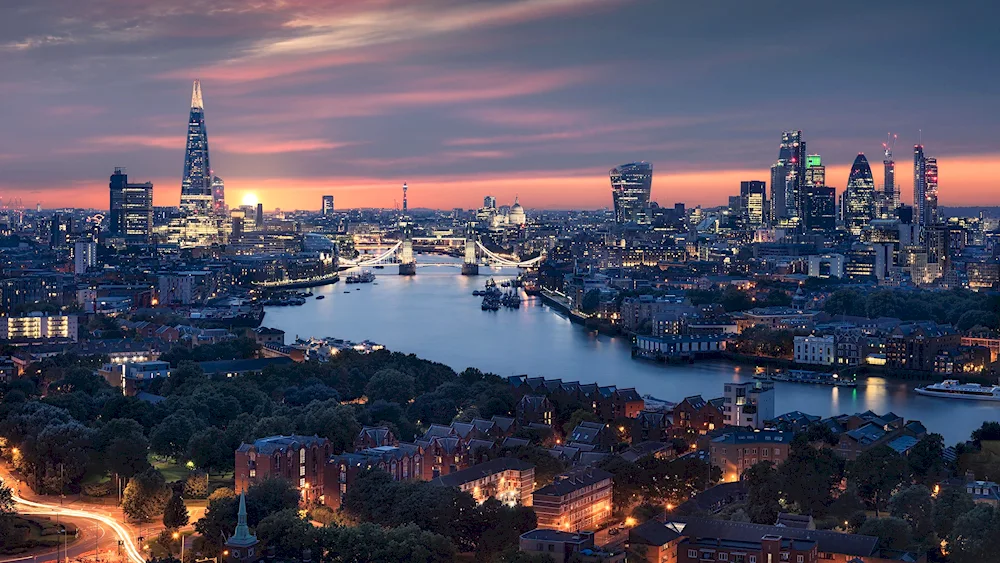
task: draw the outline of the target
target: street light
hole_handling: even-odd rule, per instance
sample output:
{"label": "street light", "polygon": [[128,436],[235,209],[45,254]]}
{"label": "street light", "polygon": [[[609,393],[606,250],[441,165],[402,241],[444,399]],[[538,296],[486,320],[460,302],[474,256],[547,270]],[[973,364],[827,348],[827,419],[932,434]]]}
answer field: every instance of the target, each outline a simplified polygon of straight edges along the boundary
{"label": "street light", "polygon": [[178,532],[174,532],[172,535],[173,539],[180,539],[181,547],[181,562],[183,563],[184,559],[184,554],[185,542],[183,536]]}

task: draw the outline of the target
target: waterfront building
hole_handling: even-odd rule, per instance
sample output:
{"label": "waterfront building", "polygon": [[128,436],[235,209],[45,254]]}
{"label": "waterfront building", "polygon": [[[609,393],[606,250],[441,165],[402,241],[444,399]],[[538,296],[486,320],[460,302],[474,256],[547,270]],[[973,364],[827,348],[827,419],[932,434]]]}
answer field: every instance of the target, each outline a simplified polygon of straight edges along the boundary
{"label": "waterfront building", "polygon": [[434,485],[453,487],[470,494],[480,504],[491,497],[509,506],[532,506],[532,491],[534,487],[534,465],[516,458],[501,457],[441,476],[431,481]]}
{"label": "waterfront building", "polygon": [[836,345],[834,336],[794,336],[794,354],[793,358],[796,363],[820,365],[834,365],[836,362]]}
{"label": "waterfront building", "polygon": [[655,297],[650,295],[641,295],[633,297],[627,297],[623,299],[620,308],[620,321],[622,329],[627,332],[650,332],[649,328],[642,329],[654,321],[658,317],[669,314],[692,315],[698,311],[690,302],[684,295]]}
{"label": "waterfront building", "polygon": [[728,482],[740,480],[743,472],[759,462],[766,461],[778,465],[787,459],[793,433],[769,430],[745,430],[741,429],[728,432],[711,440],[710,449],[711,464],[722,469],[723,480]]}
{"label": "waterfront building", "polygon": [[926,372],[933,372],[935,356],[941,351],[958,347],[961,343],[961,335],[951,325],[939,325],[931,321],[905,323],[897,326],[886,340],[886,352],[887,366],[895,369],[916,370]]}
{"label": "waterfront building", "polygon": [[724,402],[723,407],[724,421],[726,425],[762,429],[765,422],[774,418],[774,411],[775,391],[773,382],[761,381],[753,381],[742,383],[727,383],[724,387]]}
{"label": "waterfront building", "polygon": [[184,168],[182,180],[180,205],[182,209],[193,215],[207,215],[213,209],[212,170],[210,165],[209,148],[205,123],[204,105],[200,82],[196,79],[193,84],[191,104],[186,141]]}
{"label": "waterfront building", "polygon": [[787,329],[808,329],[812,327],[818,311],[804,311],[787,307],[764,307],[743,312],[740,317],[736,319],[738,333],[742,333],[745,329],[756,326],[764,326],[772,330]]}
{"label": "waterfront building", "polygon": [[327,217],[331,215],[334,211],[334,195],[323,195],[322,198],[321,209],[321,213],[323,217]]}
{"label": "waterfront building", "polygon": [[633,162],[616,167],[610,171],[610,175],[616,223],[621,225],[629,223],[644,224],[649,224],[651,184],[653,172],[652,165],[646,162]]}
{"label": "waterfront building", "polygon": [[852,235],[859,236],[861,233],[876,216],[876,197],[874,181],[868,161],[863,153],[859,153],[852,166],[847,183],[844,200],[844,217],[846,226]]}
{"label": "waterfront building", "polygon": [[277,477],[285,479],[298,489],[306,502],[321,502],[321,498],[324,493],[324,476],[326,460],[332,453],[332,444],[325,438],[295,435],[285,436],[280,435],[258,439],[251,443],[242,443],[235,452],[235,490],[239,493],[245,492],[251,485],[272,477]]}
{"label": "waterfront building", "polygon": [[533,496],[533,505],[538,521],[537,527],[542,528],[572,532],[597,529],[611,517],[612,507],[613,475],[600,469],[588,467],[582,467],[557,476],[551,484],[534,491]]}
{"label": "waterfront building", "polygon": [[698,334],[696,335],[675,335],[655,336],[637,335],[635,339],[634,348],[636,355],[657,359],[670,359],[693,358],[709,355],[716,355],[726,350],[729,336],[722,334]]}
{"label": "waterfront building", "polygon": [[673,426],[680,431],[689,430],[702,435],[721,427],[726,419],[720,407],[724,404],[722,400],[705,401],[699,394],[685,398],[675,406],[673,413]]}

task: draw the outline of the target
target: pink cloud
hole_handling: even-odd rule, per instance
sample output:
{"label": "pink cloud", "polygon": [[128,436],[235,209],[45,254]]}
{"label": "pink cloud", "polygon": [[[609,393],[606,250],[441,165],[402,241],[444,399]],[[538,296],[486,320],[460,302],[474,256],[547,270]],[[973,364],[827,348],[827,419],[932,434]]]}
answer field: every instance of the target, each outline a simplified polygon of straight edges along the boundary
{"label": "pink cloud", "polygon": [[[209,142],[212,150],[224,153],[251,155],[277,154],[338,149],[353,143],[336,142],[315,138],[305,138],[297,139],[248,134],[248,135],[227,135],[209,136]],[[65,153],[85,153],[101,151],[110,148],[122,148],[141,147],[179,151],[183,151],[185,144],[185,137],[178,135],[165,136],[145,135],[122,135],[87,138],[83,146],[66,149]]]}

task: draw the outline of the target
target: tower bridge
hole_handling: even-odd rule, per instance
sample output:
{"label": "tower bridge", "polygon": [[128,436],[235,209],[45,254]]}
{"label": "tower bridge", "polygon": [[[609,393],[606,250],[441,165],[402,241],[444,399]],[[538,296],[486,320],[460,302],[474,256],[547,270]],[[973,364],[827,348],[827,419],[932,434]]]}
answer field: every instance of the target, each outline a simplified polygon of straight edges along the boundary
{"label": "tower bridge", "polygon": [[464,259],[462,263],[446,262],[417,262],[413,247],[413,240],[404,235],[404,239],[389,246],[377,254],[363,255],[353,260],[340,260],[341,265],[349,267],[366,267],[399,264],[399,275],[415,275],[417,267],[437,266],[442,267],[462,267],[462,275],[477,275],[479,265],[524,268],[535,268],[545,259],[545,253],[528,260],[522,260],[515,256],[511,257],[496,253],[488,249],[480,240],[473,238],[465,238],[463,243],[464,249]]}

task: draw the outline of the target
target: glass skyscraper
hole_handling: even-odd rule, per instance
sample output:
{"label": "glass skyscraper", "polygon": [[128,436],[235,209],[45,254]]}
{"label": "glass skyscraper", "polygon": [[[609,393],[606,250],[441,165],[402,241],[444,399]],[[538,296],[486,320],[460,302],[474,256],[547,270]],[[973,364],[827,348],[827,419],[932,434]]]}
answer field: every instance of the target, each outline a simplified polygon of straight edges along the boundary
{"label": "glass skyscraper", "polygon": [[924,225],[928,224],[925,218],[926,214],[926,207],[925,203],[926,195],[926,160],[923,146],[918,144],[914,146],[914,167],[913,171],[914,199],[914,205],[915,223],[919,225]]}
{"label": "glass skyscraper", "polygon": [[110,192],[109,234],[125,238],[127,244],[145,244],[149,242],[152,233],[153,187],[152,182],[138,183],[129,183],[124,168],[115,168],[109,184]]}
{"label": "glass skyscraper", "polygon": [[740,191],[741,207],[747,224],[754,227],[759,227],[764,225],[767,221],[768,212],[766,198],[766,183],[763,181],[742,181]]}
{"label": "glass skyscraper", "polygon": [[650,215],[649,211],[652,175],[652,164],[645,162],[635,162],[616,167],[610,171],[610,177],[612,188],[616,223],[621,224],[631,223],[642,224],[648,224]]}
{"label": "glass skyscraper", "polygon": [[844,217],[846,225],[850,232],[855,235],[860,235],[862,231],[876,215],[876,196],[873,175],[868,161],[863,153],[859,153],[854,162],[851,169],[844,198]]}
{"label": "glass skyscraper", "polygon": [[191,107],[187,135],[183,178],[182,179],[180,207],[190,214],[197,215],[207,215],[214,209],[213,200],[212,171],[210,166],[209,151],[204,115],[204,107],[200,83],[197,79],[193,84]]}
{"label": "glass skyscraper", "polygon": [[776,220],[780,219],[798,217],[802,215],[802,203],[800,194],[805,183],[806,171],[806,144],[802,139],[802,130],[783,132],[777,161],[772,167],[772,197],[773,215]]}
{"label": "glass skyscraper", "polygon": [[938,165],[936,157],[927,157],[925,160],[925,195],[924,200],[926,221],[923,225],[933,225],[939,223],[938,208]]}

